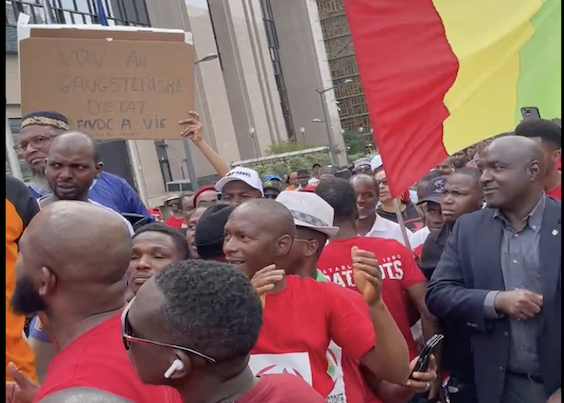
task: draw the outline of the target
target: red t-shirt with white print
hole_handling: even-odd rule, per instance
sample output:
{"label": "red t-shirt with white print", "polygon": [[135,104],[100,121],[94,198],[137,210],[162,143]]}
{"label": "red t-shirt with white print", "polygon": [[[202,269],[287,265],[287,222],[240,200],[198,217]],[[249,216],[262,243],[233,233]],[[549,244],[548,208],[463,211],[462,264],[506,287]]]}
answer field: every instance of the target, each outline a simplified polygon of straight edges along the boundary
{"label": "red t-shirt with white print", "polygon": [[287,373],[293,374],[302,378],[324,397],[328,396],[335,386],[336,381],[334,363],[327,360],[327,352],[331,340],[341,347],[343,352],[353,360],[359,360],[375,346],[375,335],[373,326],[366,309],[363,311],[343,290],[331,283],[318,282],[310,278],[302,278],[292,275],[286,277],[286,287],[278,293],[266,294],[264,302],[263,325],[258,340],[251,353],[250,367],[256,375]]}
{"label": "red t-shirt with white print", "polygon": [[416,263],[409,249],[394,240],[368,237],[356,237],[352,238],[331,241],[325,246],[318,262],[318,269],[334,283],[358,291],[354,282],[352,270],[351,248],[354,246],[372,252],[379,263],[382,274],[382,298],[395,321],[406,340],[409,349],[410,359],[417,357],[419,353],[411,332],[407,311],[407,296],[405,291],[409,288],[426,280]]}

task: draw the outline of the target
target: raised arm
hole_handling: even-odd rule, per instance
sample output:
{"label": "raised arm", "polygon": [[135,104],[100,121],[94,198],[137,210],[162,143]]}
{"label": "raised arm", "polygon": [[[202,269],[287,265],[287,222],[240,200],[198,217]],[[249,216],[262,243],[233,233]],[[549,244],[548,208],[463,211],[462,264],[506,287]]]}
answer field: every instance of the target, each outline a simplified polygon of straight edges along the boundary
{"label": "raised arm", "polygon": [[181,134],[183,137],[187,137],[191,139],[195,145],[209,162],[221,178],[229,172],[230,168],[215,151],[210,145],[206,143],[202,136],[202,124],[197,113],[193,111],[189,111],[190,118],[180,122],[181,125],[187,125]]}

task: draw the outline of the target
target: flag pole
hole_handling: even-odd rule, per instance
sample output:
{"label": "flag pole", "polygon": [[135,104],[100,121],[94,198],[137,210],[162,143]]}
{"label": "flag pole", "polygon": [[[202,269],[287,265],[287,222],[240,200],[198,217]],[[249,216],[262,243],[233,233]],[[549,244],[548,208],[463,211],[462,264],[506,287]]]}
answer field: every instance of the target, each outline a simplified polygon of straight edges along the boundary
{"label": "flag pole", "polygon": [[410,251],[412,250],[406,228],[405,223],[403,219],[402,213],[399,206],[398,198],[393,199],[393,203],[396,215],[400,228],[405,245]]}

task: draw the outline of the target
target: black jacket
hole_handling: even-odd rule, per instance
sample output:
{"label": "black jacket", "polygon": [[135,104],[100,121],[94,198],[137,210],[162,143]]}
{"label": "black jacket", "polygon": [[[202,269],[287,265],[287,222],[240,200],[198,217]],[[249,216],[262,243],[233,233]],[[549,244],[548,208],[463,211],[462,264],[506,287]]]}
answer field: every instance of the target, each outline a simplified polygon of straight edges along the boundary
{"label": "black jacket", "polygon": [[[509,318],[490,319],[486,317],[484,307],[485,296],[489,291],[505,289],[501,268],[500,252],[503,229],[493,221],[494,209],[485,209],[459,217],[429,284],[426,300],[429,310],[440,319],[462,321],[472,333],[471,339],[478,399],[478,403],[499,403],[502,397],[507,363],[509,358],[511,330]],[[547,197],[542,226],[539,248],[540,266],[542,270],[543,302],[542,317],[543,327],[538,337],[538,351],[544,387],[548,397],[561,387],[561,202]]]}

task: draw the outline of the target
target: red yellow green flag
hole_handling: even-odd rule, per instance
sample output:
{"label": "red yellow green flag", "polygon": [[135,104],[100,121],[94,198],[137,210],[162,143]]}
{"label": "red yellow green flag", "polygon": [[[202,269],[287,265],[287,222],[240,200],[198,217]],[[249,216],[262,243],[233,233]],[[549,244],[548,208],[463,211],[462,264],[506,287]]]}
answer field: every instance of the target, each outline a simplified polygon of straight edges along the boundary
{"label": "red yellow green flag", "polygon": [[397,196],[449,155],[481,140],[513,129],[521,119],[520,107],[538,107],[543,118],[561,117],[561,0],[346,0],[345,4],[360,73],[378,148],[381,154],[392,193]]}

